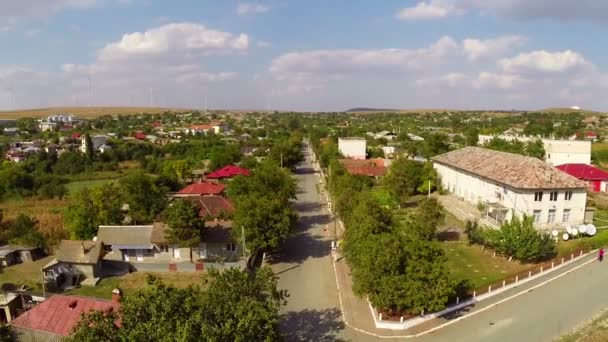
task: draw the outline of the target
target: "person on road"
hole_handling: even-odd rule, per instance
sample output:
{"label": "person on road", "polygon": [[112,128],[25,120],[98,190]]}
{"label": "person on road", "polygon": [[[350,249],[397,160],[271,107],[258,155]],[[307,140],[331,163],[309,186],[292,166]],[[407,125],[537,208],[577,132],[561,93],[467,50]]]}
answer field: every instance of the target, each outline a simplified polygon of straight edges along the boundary
{"label": "person on road", "polygon": [[604,256],[604,252],[603,248],[600,248],[598,254],[598,260],[601,262],[602,261]]}

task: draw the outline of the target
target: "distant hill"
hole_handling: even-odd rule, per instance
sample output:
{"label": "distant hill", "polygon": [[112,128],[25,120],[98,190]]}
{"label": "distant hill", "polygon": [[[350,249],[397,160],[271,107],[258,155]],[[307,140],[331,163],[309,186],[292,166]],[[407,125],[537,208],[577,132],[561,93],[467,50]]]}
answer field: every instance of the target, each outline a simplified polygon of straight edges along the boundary
{"label": "distant hill", "polygon": [[117,115],[122,114],[124,115],[145,113],[150,114],[156,114],[166,112],[181,112],[191,110],[189,109],[163,108],[156,107],[152,108],[142,107],[53,107],[51,108],[29,109],[22,110],[0,111],[0,119],[12,119],[32,117],[38,118],[56,114],[70,114],[82,118],[93,118],[105,115]]}
{"label": "distant hill", "polygon": [[345,111],[348,112],[388,112],[397,111],[399,110],[393,109],[387,109],[373,108],[360,107],[356,108],[352,108]]}
{"label": "distant hill", "polygon": [[596,111],[592,110],[589,110],[582,108],[575,109],[571,108],[558,107],[554,108],[548,108],[540,110],[539,111],[539,112],[543,112],[559,114],[564,114],[573,113],[573,112],[585,114],[590,115],[602,114],[603,112]]}

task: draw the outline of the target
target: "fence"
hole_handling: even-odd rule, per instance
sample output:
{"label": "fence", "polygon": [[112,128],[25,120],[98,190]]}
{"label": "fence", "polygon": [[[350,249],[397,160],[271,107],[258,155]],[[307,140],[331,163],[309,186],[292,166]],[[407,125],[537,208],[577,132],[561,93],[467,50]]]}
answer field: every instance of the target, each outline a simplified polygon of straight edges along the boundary
{"label": "fence", "polygon": [[398,316],[386,317],[386,315],[378,311],[368,302],[375,324],[377,328],[396,330],[405,330],[428,321],[432,319],[446,315],[485,300],[517,286],[526,283],[539,277],[561,268],[586,255],[583,250],[573,253],[568,257],[561,257],[547,262],[496,283],[475,290],[467,296],[462,298],[458,297],[443,310],[438,312],[427,314],[423,312],[417,317]]}

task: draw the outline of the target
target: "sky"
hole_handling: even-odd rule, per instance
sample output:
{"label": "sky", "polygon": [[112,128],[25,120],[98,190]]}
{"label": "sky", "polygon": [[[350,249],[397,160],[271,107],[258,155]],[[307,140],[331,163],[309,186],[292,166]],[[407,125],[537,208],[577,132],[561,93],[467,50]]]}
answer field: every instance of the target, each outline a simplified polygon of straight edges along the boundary
{"label": "sky", "polygon": [[194,0],[0,0],[0,110],[64,106],[146,106],[183,108],[338,111],[354,107],[394,108],[505,109],[534,109],[577,106],[588,109],[608,111],[608,0],[382,0],[261,0],[257,2]]}

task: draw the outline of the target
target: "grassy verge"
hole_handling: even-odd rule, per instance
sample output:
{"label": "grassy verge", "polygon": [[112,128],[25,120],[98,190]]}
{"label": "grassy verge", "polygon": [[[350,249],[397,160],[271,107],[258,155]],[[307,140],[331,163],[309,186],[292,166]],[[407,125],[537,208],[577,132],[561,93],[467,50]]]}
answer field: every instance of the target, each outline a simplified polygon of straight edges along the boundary
{"label": "grassy verge", "polygon": [[570,333],[559,338],[556,342],[585,342],[608,341],[608,310],[606,310]]}
{"label": "grassy verge", "polygon": [[33,262],[24,263],[2,268],[0,272],[0,283],[5,284],[9,283],[18,286],[25,285],[32,289],[36,293],[42,294],[42,275],[41,271],[43,266],[55,258],[49,255],[48,257],[37,260]]}
{"label": "grassy verge", "polygon": [[112,181],[112,179],[97,179],[95,180],[76,181],[74,182],[69,183],[66,185],[69,194],[72,194],[76,193],[86,187],[87,188],[92,188],[101,186],[106,184]]}
{"label": "grassy verge", "polygon": [[149,273],[158,277],[166,284],[182,288],[201,283],[205,273],[186,272],[174,273],[154,273],[134,272],[121,277],[110,277],[102,279],[96,287],[80,287],[67,292],[64,294],[78,295],[110,299],[112,290],[119,287],[126,295],[146,286],[146,278]]}
{"label": "grassy verge", "polygon": [[571,253],[581,250],[589,250],[608,246],[608,229],[604,229],[598,231],[596,235],[589,237],[588,236],[575,239],[567,241],[559,241],[557,245],[557,252],[558,256],[570,256]]}
{"label": "grassy verge", "polygon": [[512,261],[500,256],[493,257],[493,252],[489,250],[483,251],[481,247],[476,245],[469,245],[465,242],[461,241],[453,241],[451,242],[443,242],[442,245],[448,260],[447,261],[448,268],[461,278],[469,280],[474,289],[489,285],[508,277],[513,276],[529,268],[530,265]]}

